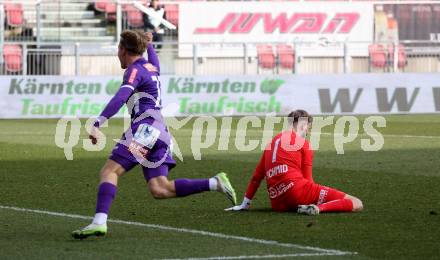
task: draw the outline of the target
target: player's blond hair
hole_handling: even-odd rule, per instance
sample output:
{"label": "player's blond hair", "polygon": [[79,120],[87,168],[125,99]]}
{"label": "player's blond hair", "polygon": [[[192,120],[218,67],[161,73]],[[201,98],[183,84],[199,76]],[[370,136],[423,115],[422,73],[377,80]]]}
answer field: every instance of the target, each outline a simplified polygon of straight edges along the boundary
{"label": "player's blond hair", "polygon": [[137,55],[143,55],[146,49],[147,45],[147,39],[144,33],[139,31],[131,30],[124,30],[120,35],[120,40],[119,45],[127,50],[130,54]]}

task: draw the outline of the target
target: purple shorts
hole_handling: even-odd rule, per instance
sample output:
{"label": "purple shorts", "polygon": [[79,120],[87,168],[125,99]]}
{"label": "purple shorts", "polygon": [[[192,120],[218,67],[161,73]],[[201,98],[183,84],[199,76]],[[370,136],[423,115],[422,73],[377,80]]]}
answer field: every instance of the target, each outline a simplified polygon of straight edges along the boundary
{"label": "purple shorts", "polygon": [[168,171],[177,165],[175,161],[172,157],[171,146],[171,137],[165,125],[157,121],[151,120],[142,120],[141,122],[133,123],[129,129],[123,134],[120,141],[115,146],[109,159],[113,160],[122,166],[127,171],[140,164],[143,170],[144,176],[147,181],[155,177],[162,176],[168,176]]}

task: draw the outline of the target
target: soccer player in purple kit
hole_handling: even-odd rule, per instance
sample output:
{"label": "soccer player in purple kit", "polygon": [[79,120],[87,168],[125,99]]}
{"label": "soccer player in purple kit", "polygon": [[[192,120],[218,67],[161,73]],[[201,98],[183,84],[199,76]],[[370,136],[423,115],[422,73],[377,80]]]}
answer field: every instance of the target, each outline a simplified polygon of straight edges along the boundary
{"label": "soccer player in purple kit", "polygon": [[[121,87],[110,101],[94,124],[90,132],[90,139],[95,145],[102,134],[99,129],[105,121],[117,113],[126,102],[131,116],[131,126],[124,133],[120,142],[116,144],[109,158],[100,172],[100,182],[98,190],[95,215],[91,224],[83,228],[72,232],[72,236],[76,239],[82,239],[92,236],[101,236],[107,234],[107,218],[111,204],[117,192],[117,182],[120,176],[134,167],[141,164],[148,187],[153,197],[157,199],[162,199],[185,196],[206,191],[219,191],[225,194],[232,203],[236,205],[236,197],[235,192],[225,173],[220,173],[210,179],[177,179],[173,181],[168,180],[168,171],[174,167],[176,163],[173,158],[170,150],[171,142],[171,137],[161,115],[161,90],[159,78],[160,70],[159,61],[151,42],[152,37],[151,33],[146,33],[130,30],[122,31],[118,49],[118,56],[122,69],[126,69]],[[148,61],[141,56],[147,49]]]}

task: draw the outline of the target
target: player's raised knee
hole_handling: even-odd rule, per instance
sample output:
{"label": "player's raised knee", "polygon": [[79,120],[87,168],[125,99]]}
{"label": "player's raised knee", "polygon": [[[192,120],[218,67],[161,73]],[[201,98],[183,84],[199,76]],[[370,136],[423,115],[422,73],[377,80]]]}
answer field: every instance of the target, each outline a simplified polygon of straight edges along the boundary
{"label": "player's raised knee", "polygon": [[168,198],[173,197],[175,196],[171,188],[170,189],[171,184],[167,179],[161,178],[156,178],[149,181],[148,185],[150,192],[155,199],[164,199]]}
{"label": "player's raised knee", "polygon": [[173,183],[169,181],[166,177],[162,176],[160,176],[150,180],[148,183],[148,187],[150,191],[150,192],[155,199],[163,199],[168,198],[175,197],[174,187]]}
{"label": "player's raised knee", "polygon": [[104,169],[101,169],[100,174],[101,177],[107,177],[107,176],[112,174],[112,171],[106,168],[102,168]]}
{"label": "player's raised knee", "polygon": [[152,186],[154,187],[150,187],[150,193],[152,194],[153,198],[158,199],[164,199],[169,197],[168,195],[168,191],[159,186]]}

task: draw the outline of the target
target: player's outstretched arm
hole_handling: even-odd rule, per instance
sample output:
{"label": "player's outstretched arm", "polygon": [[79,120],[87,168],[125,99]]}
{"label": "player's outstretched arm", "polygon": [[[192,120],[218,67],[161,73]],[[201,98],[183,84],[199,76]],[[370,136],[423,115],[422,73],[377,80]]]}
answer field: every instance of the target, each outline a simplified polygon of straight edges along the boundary
{"label": "player's outstretched arm", "polygon": [[156,67],[158,72],[160,73],[160,65],[158,57],[156,53],[152,44],[150,44],[152,43],[148,44],[147,50],[148,58],[148,62],[155,66]]}
{"label": "player's outstretched arm", "polygon": [[114,116],[127,101],[133,92],[133,89],[128,86],[122,86],[109,102],[104,109],[97,120],[94,125],[95,127],[99,127],[101,125],[107,120]]}
{"label": "player's outstretched arm", "polygon": [[120,109],[128,100],[138,85],[142,80],[142,76],[138,74],[138,70],[135,68],[129,68],[124,72],[123,80],[121,86],[106,106],[93,126],[97,127],[101,126],[105,121],[109,119],[117,113]]}
{"label": "player's outstretched arm", "polygon": [[160,73],[160,66],[159,59],[152,44],[152,39],[153,37],[151,32],[146,32],[148,33],[145,33],[147,39],[148,45],[147,43],[147,48],[148,62],[155,66],[156,67],[158,72]]}
{"label": "player's outstretched arm", "polygon": [[133,91],[131,88],[122,86],[109,102],[95,122],[89,136],[93,144],[97,144],[97,139],[99,139],[102,134],[98,128],[107,120],[116,114],[120,109],[127,101],[131,95]]}
{"label": "player's outstretched arm", "polygon": [[302,149],[302,158],[303,156],[302,163],[302,173],[304,178],[310,181],[314,182],[312,174],[313,156],[313,152],[311,149],[310,145],[306,140],[305,144]]}

